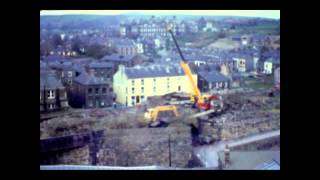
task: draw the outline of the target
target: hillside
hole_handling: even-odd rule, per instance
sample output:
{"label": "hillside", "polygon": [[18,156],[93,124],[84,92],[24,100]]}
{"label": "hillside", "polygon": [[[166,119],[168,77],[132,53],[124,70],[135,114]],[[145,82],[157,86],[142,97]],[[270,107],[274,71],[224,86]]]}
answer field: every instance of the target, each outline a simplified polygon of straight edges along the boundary
{"label": "hillside", "polygon": [[223,50],[229,50],[233,49],[238,48],[240,47],[240,43],[235,41],[233,41],[229,38],[222,38],[224,39],[220,39],[209,45],[208,44],[208,48],[217,48]]}

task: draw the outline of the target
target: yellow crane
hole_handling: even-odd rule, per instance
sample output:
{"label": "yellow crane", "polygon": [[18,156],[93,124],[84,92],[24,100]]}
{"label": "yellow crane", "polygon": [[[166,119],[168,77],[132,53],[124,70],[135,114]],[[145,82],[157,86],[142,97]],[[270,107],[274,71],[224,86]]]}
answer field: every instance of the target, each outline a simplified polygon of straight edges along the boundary
{"label": "yellow crane", "polygon": [[[192,72],[188,64],[185,60],[183,55],[172,32],[170,28],[168,28],[168,30],[172,37],[182,60],[181,59],[180,65],[183,69],[184,73],[188,78],[191,84],[192,93],[191,96],[191,100],[196,106],[200,111],[206,111],[208,112],[204,114],[200,114],[197,116],[203,116],[209,113],[216,112],[220,112],[223,106],[223,104],[220,97],[212,95],[202,95],[195,81],[192,76]],[[175,116],[179,116],[178,112],[177,111],[176,106],[172,105],[167,105],[165,106],[157,106],[153,108],[149,108],[147,112],[144,114],[145,118],[145,119],[149,120],[151,124],[156,122],[160,123],[157,119],[159,112],[166,111],[170,111],[174,112]],[[218,104],[214,102],[219,102]]]}
{"label": "yellow crane", "polygon": [[202,95],[194,80],[192,76],[192,72],[181,51],[179,46],[171,29],[169,27],[167,30],[171,35],[174,41],[176,47],[181,58],[180,66],[181,66],[185,74],[188,78],[190,83],[191,83],[191,87],[192,91],[191,100],[196,106],[199,110],[206,111],[215,108],[217,112],[218,111],[221,111],[223,106],[223,104],[221,100],[221,97],[213,95]]}

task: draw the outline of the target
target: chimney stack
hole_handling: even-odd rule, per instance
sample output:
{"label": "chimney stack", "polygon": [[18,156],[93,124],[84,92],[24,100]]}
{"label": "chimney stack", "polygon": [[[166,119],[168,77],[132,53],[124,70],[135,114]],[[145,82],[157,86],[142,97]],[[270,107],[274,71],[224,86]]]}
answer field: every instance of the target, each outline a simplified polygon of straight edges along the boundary
{"label": "chimney stack", "polygon": [[89,74],[90,76],[94,76],[94,69],[89,69]]}

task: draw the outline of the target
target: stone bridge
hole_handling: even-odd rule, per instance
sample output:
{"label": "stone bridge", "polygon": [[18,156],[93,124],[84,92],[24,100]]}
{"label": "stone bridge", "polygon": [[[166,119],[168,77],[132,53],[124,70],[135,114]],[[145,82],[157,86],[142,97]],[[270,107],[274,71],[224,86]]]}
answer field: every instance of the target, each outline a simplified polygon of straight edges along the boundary
{"label": "stone bridge", "polygon": [[98,131],[94,131],[87,133],[70,135],[45,139],[40,140],[40,151],[41,157],[40,162],[41,164],[45,164],[49,161],[53,161],[52,160],[56,155],[65,151],[80,148],[84,146],[88,145],[90,150],[90,155],[92,159],[92,163],[95,164],[96,160],[96,153],[98,149],[100,139],[104,136],[104,130],[96,130]]}

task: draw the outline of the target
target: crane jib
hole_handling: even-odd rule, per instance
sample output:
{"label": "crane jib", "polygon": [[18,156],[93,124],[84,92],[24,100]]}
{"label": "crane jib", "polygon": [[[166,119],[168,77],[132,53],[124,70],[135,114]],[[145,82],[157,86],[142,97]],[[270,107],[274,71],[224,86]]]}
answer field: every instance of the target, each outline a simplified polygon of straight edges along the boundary
{"label": "crane jib", "polygon": [[174,36],[172,31],[170,29],[169,31],[173,39],[179,54],[183,62],[186,62],[184,57],[180,49],[180,47],[179,47],[177,42]]}

